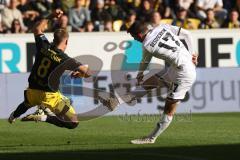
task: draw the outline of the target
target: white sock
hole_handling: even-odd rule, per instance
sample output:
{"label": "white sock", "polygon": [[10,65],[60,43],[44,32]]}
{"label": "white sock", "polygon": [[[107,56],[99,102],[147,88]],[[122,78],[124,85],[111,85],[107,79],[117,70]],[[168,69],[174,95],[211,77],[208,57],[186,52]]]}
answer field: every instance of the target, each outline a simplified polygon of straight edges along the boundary
{"label": "white sock", "polygon": [[49,108],[45,108],[44,111],[45,113],[46,111],[46,115],[52,116],[56,116],[55,115]]}
{"label": "white sock", "polygon": [[164,113],[163,114],[163,115],[161,119],[157,124],[155,128],[149,136],[150,137],[154,138],[155,140],[162,132],[163,134],[163,131],[167,129],[171,122],[172,122],[173,116],[170,116]]}
{"label": "white sock", "polygon": [[47,117],[47,115],[41,115],[41,121],[44,122],[46,121]]}

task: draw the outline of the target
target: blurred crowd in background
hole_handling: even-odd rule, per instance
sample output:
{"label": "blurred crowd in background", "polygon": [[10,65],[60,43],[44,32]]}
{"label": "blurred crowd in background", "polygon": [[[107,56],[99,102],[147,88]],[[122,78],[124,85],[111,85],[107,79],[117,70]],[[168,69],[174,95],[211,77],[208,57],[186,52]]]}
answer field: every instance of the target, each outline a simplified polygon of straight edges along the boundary
{"label": "blurred crowd in background", "polygon": [[71,32],[115,32],[127,30],[136,20],[139,20],[147,22],[153,26],[156,26],[162,23],[172,24],[178,26],[188,29],[200,29],[223,28],[240,28],[240,20],[239,16],[240,12],[240,0],[0,0],[0,33],[24,33],[31,32],[31,28],[38,20],[47,16],[55,9],[61,9],[64,11],[64,15],[58,20],[51,21],[47,31],[50,32],[58,28],[65,28]]}

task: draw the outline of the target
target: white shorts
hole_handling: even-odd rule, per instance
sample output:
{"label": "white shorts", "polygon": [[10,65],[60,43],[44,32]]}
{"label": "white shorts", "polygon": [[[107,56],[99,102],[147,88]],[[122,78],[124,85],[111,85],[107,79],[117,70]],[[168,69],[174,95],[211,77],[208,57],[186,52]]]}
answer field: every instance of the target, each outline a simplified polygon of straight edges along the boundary
{"label": "white shorts", "polygon": [[163,81],[168,84],[169,88],[168,89],[168,93],[167,97],[173,99],[177,100],[181,100],[185,98],[186,93],[189,91],[196,79],[196,72],[195,65],[193,64],[184,64],[178,68],[174,67],[175,66],[170,66],[167,70],[163,75],[156,75]]}

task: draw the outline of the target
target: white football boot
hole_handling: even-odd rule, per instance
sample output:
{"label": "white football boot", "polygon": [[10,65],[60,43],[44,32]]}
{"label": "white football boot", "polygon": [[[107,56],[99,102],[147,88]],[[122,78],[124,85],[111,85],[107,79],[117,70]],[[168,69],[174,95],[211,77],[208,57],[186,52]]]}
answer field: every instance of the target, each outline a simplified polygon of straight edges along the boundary
{"label": "white football boot", "polygon": [[145,137],[143,138],[131,140],[131,143],[134,144],[151,144],[155,143],[156,139],[157,138],[149,137]]}
{"label": "white football boot", "polygon": [[131,140],[131,143],[134,144],[151,144],[155,143],[156,139],[157,138],[151,137],[145,137],[143,138]]}

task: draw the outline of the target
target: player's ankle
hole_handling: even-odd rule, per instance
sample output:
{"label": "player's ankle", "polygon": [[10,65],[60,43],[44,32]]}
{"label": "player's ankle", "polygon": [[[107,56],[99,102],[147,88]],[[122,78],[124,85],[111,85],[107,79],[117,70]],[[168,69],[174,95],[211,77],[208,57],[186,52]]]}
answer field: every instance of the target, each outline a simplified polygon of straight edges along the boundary
{"label": "player's ankle", "polygon": [[156,141],[157,137],[153,136],[149,138],[152,139],[150,140]]}

